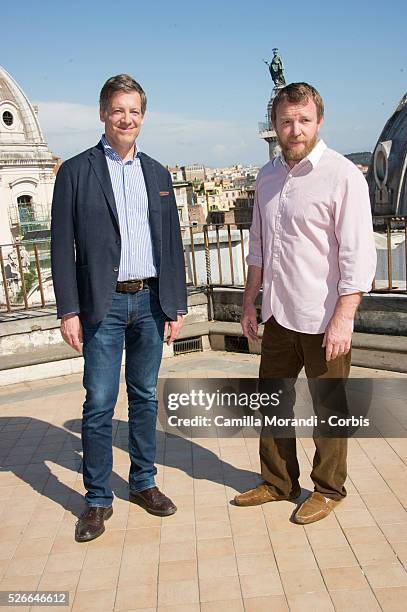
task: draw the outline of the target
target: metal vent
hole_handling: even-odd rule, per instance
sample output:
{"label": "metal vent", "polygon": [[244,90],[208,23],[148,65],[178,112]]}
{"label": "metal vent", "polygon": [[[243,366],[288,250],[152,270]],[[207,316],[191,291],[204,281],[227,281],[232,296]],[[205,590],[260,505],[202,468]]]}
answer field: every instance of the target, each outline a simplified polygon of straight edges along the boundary
{"label": "metal vent", "polygon": [[191,338],[183,340],[178,340],[174,341],[174,355],[178,355],[183,354],[194,352],[199,352],[203,351],[202,342],[202,337],[197,337],[195,338]]}
{"label": "metal vent", "polygon": [[248,342],[247,338],[243,336],[237,336],[225,335],[225,350],[231,352],[250,353]]}

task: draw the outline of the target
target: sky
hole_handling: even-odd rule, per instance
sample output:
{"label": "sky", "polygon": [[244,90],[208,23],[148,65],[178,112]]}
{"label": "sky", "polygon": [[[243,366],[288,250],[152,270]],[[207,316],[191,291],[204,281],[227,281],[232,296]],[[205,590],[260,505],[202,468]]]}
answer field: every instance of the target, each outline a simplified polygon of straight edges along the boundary
{"label": "sky", "polygon": [[145,121],[139,139],[140,148],[165,164],[203,163],[213,167],[239,163],[262,164],[268,160],[268,146],[258,135],[258,122],[264,121],[273,83],[263,59],[271,60],[273,47],[279,48],[285,67],[286,82],[307,81],[319,90],[325,102],[325,123],[321,133],[328,145],[342,153],[372,150],[386,121],[407,89],[407,46],[406,39],[407,3],[400,0],[305,1],[219,0],[166,2],[159,0],[144,2],[93,0],[40,0],[36,2],[21,0],[1,13],[0,63],[20,85],[32,103],[38,104],[40,122],[46,139],[53,152],[65,159],[95,144],[104,130],[98,116],[98,96],[102,85],[111,75],[127,72],[140,82],[147,95],[148,103]]}

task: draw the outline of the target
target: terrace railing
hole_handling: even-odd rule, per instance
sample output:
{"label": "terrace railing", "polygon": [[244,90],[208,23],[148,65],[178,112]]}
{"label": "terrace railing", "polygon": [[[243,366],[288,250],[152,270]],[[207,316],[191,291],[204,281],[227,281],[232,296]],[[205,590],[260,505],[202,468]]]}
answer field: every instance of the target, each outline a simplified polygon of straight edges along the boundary
{"label": "terrace railing", "polygon": [[[232,288],[244,288],[247,276],[246,257],[248,253],[249,241],[249,224],[224,223],[213,225],[194,225],[183,227],[183,237],[186,279],[188,286],[209,291],[217,287]],[[24,241],[24,243],[0,245],[0,311],[6,312],[25,310],[54,305],[55,301],[52,282],[49,241],[31,242]],[[407,217],[375,217],[376,243],[378,258],[376,277],[372,289],[372,293],[388,293],[407,294]]]}

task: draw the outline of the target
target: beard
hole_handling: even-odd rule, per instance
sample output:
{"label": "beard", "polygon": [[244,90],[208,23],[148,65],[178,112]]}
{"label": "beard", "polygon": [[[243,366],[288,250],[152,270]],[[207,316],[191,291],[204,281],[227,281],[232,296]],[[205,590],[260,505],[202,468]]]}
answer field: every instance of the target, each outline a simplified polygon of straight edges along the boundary
{"label": "beard", "polygon": [[317,133],[312,139],[297,141],[304,146],[293,148],[289,147],[286,142],[281,141],[277,133],[277,138],[283,154],[286,161],[293,161],[298,162],[308,156],[315,146],[319,137]]}

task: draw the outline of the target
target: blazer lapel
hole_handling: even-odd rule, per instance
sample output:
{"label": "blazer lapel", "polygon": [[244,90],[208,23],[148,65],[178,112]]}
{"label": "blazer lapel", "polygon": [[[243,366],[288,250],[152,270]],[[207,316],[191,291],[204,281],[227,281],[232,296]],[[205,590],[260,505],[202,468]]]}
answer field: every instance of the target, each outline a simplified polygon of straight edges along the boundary
{"label": "blazer lapel", "polygon": [[101,186],[110,209],[116,222],[118,231],[119,231],[119,222],[117,210],[114,196],[109,172],[102,144],[99,141],[98,145],[93,148],[90,153],[90,161]]}
{"label": "blazer lapel", "polygon": [[141,152],[140,153],[140,160],[145,182],[148,197],[149,215],[155,261],[156,264],[159,268],[161,260],[162,232],[161,202],[157,180],[153,162],[148,156]]}

